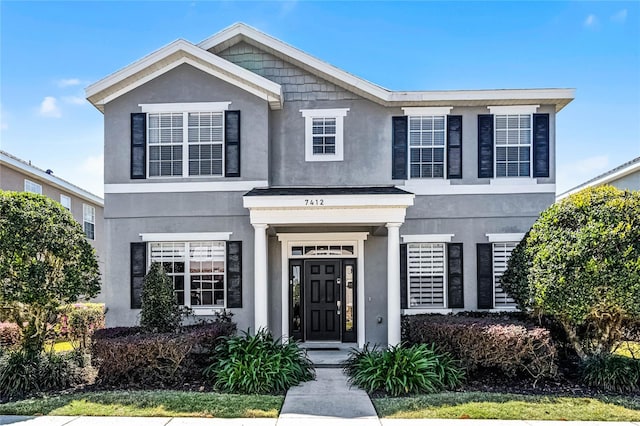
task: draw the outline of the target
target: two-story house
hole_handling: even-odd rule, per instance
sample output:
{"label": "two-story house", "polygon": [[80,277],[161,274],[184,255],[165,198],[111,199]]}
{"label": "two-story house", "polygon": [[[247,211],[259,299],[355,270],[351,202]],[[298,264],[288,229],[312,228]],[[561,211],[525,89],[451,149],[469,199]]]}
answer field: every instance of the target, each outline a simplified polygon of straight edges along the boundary
{"label": "two-story house", "polygon": [[[0,151],[0,189],[20,192],[24,191],[44,195],[58,202],[65,208],[70,211],[74,218],[81,224],[87,239],[95,250],[101,275],[105,274],[104,232],[103,225],[104,200],[97,196],[55,175],[51,169],[44,170],[35,166],[4,151]],[[98,294],[96,301],[102,301],[102,296]]]}
{"label": "two-story house", "polygon": [[235,24],[196,45],[179,39],[88,87],[87,97],[105,116],[105,226],[108,264],[105,291],[108,325],[134,325],[139,314],[142,279],[152,262],[161,262],[172,279],[177,300],[204,317],[224,308],[231,309],[240,329],[267,327],[275,334],[307,341],[398,343],[401,314],[513,308],[513,301],[500,287],[500,277],[511,250],[555,196],[555,115],[574,98],[572,89],[532,89],[394,92],[365,81],[244,24]]}

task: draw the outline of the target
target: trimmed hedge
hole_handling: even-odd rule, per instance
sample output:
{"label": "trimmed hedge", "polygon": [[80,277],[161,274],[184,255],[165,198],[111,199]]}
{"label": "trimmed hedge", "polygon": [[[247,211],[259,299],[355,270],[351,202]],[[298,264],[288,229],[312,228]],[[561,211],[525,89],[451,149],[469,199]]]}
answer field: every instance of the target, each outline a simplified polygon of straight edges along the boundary
{"label": "trimmed hedge", "polygon": [[201,379],[202,371],[215,347],[219,337],[234,335],[237,327],[232,323],[213,323],[184,327],[182,333],[145,333],[138,327],[96,330],[93,337],[92,355],[93,365],[98,368],[97,382],[106,385],[133,385],[141,387],[175,386],[189,379]]}
{"label": "trimmed hedge", "polygon": [[5,322],[0,322],[0,348],[11,348],[17,345],[20,341],[21,336],[20,331],[18,327],[15,323]]}
{"label": "trimmed hedge", "polygon": [[509,318],[488,317],[430,315],[403,316],[403,339],[409,344],[433,343],[443,351],[451,353],[454,358],[459,359],[470,375],[481,369],[495,369],[510,377],[527,374],[536,380],[545,377],[554,377],[557,373],[557,351],[550,334],[547,329]]}

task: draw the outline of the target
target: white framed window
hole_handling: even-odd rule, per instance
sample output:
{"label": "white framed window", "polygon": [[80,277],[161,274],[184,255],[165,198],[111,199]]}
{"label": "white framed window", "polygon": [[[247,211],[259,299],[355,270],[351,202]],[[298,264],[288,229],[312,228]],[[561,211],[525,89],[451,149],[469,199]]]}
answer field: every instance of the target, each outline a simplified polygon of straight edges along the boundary
{"label": "white framed window", "polygon": [[494,294],[494,308],[515,308],[516,304],[513,298],[512,299],[502,287],[501,282],[501,278],[507,268],[507,264],[513,250],[517,246],[517,242],[492,242],[493,260],[493,272]]}
{"label": "white framed window", "polygon": [[70,197],[63,194],[61,194],[60,197],[60,202],[62,206],[66,209],[70,211],[71,209],[71,199]]}
{"label": "white framed window", "polygon": [[532,114],[506,114],[504,115],[495,115],[495,147],[496,177],[531,177],[531,172],[532,127]]}
{"label": "white framed window", "polygon": [[165,271],[172,281],[177,303],[194,308],[201,307],[225,307],[226,283],[226,243],[221,241],[171,242],[149,242],[149,263],[154,262],[161,263]]}
{"label": "white framed window", "polygon": [[349,110],[347,107],[342,109],[332,109],[300,110],[305,120],[305,160],[309,162],[312,161],[342,161],[344,157],[344,131],[343,120]]}
{"label": "white framed window", "polygon": [[24,181],[24,191],[38,194],[42,194],[42,186],[39,184],[26,179]]}
{"label": "white framed window", "polygon": [[446,116],[442,115],[426,115],[422,116],[409,116],[408,121],[409,161],[409,178],[445,178],[446,147]]}
{"label": "white framed window", "polygon": [[409,243],[407,246],[408,302],[409,308],[444,308],[446,297],[446,265],[445,243]]}
{"label": "white framed window", "polygon": [[95,240],[95,207],[87,204],[83,204],[83,227],[86,237],[91,240]]}
{"label": "white framed window", "polygon": [[140,104],[142,111],[147,113],[147,143],[148,177],[197,177],[204,176],[222,177],[224,173],[224,114],[231,102],[214,102],[210,103]]}

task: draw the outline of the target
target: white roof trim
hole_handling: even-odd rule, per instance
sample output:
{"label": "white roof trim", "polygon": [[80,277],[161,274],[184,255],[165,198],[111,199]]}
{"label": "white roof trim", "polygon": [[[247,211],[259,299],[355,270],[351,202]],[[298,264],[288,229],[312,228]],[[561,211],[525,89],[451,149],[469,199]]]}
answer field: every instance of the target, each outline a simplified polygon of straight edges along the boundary
{"label": "white roof trim", "polygon": [[489,242],[520,242],[524,237],[526,233],[487,233],[486,236]]}
{"label": "white roof trim", "polygon": [[232,232],[200,232],[198,233],[143,233],[139,234],[142,242],[175,242],[198,241],[229,241]]}
{"label": "white roof trim", "polygon": [[0,163],[6,163],[9,167],[17,169],[32,177],[46,182],[62,190],[96,204],[102,208],[104,205],[104,199],[97,196],[60,178],[52,174],[47,173],[18,159],[4,153],[5,152],[0,152]]}
{"label": "white roof trim", "polygon": [[404,243],[433,243],[440,242],[447,243],[451,241],[455,234],[416,234],[414,235],[402,235],[401,238]]}
{"label": "white roof trim", "polygon": [[556,197],[556,201],[558,201],[589,187],[593,187],[606,184],[619,179],[636,172],[640,172],[640,160],[629,165],[614,172],[609,172],[602,176],[586,182],[561,194]]}
{"label": "white roof trim", "polygon": [[[119,96],[183,63],[187,63],[225,80],[244,89],[253,88],[253,94],[260,93],[262,98],[272,101],[274,97],[281,107],[282,101],[282,90],[280,85],[243,68],[205,50],[199,48],[184,40],[177,40],[91,85],[84,90],[87,98],[95,97],[120,82],[146,69],[176,53],[188,54],[209,65],[214,69],[209,69],[193,60],[183,56],[165,67],[139,79],[116,92]],[[99,107],[110,100],[114,99],[113,94],[106,94],[97,100],[89,99],[94,106]]]}

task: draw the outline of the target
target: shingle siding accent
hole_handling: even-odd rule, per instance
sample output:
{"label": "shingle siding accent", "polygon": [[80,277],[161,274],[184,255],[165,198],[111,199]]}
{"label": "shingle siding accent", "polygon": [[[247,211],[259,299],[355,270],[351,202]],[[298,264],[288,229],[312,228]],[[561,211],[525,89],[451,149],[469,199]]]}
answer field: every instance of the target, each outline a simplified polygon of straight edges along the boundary
{"label": "shingle siding accent", "polygon": [[285,101],[343,100],[352,100],[359,99],[358,96],[341,88],[334,84],[329,82],[257,48],[245,42],[241,42],[219,53],[219,56],[233,63],[281,85]]}

